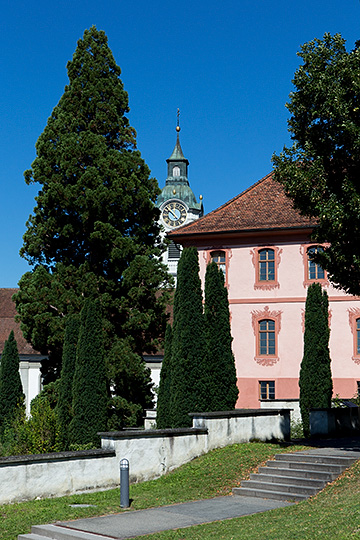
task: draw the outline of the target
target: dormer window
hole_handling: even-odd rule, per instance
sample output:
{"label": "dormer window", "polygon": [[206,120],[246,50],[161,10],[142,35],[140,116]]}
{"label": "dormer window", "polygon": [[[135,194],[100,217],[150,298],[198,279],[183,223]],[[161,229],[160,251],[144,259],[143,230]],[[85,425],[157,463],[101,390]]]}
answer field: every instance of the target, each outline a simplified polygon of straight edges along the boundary
{"label": "dormer window", "polygon": [[179,177],[180,175],[180,168],[178,166],[174,166],[176,167],[173,167],[173,176],[175,177]]}

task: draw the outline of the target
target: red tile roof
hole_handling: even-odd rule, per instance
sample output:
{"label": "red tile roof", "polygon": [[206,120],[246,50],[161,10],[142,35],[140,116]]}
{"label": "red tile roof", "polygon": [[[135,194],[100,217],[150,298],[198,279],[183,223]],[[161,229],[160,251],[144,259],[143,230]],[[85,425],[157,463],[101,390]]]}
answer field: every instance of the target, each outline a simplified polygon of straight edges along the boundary
{"label": "red tile roof", "polygon": [[19,289],[13,288],[2,288],[0,291],[0,355],[3,350],[5,341],[7,340],[12,329],[14,332],[16,341],[17,341],[18,350],[20,355],[31,355],[38,354],[24,338],[20,328],[20,324],[15,322],[16,309],[15,304],[12,299],[12,295]]}
{"label": "red tile roof", "polygon": [[294,208],[291,200],[286,195],[283,188],[273,177],[273,173],[270,173],[240,194],[210,213],[197,220],[170,233],[170,237],[227,232],[240,232],[275,229],[304,228],[312,228],[316,225],[316,221],[301,215],[299,211]]}

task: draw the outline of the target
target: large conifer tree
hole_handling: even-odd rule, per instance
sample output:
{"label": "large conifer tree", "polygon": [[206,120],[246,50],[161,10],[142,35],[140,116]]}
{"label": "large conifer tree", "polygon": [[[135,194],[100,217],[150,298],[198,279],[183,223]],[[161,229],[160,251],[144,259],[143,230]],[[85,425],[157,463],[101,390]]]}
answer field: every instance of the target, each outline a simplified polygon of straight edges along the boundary
{"label": "large conifer tree", "polygon": [[207,404],[206,345],[205,341],[204,322],[201,284],[199,273],[198,253],[196,247],[184,248],[178,265],[177,276],[177,285],[174,300],[174,317],[172,339],[171,378],[171,395],[170,408],[171,428],[191,426],[192,421],[188,414],[190,412],[208,411]]}
{"label": "large conifer tree", "polygon": [[81,312],[80,328],[76,354],[76,360],[73,384],[73,418],[70,425],[70,439],[73,444],[84,444],[91,443],[95,444],[99,443],[97,432],[106,430],[107,414],[107,405],[108,399],[107,395],[102,326],[99,304],[91,299],[86,299]]}
{"label": "large conifer tree", "polygon": [[[66,318],[68,314],[80,312],[85,297],[100,298],[103,316],[104,343],[109,365],[109,382],[117,395],[130,402],[151,402],[149,375],[142,362],[142,354],[156,351],[157,339],[164,336],[166,320],[164,309],[167,300],[165,292],[160,297],[155,293],[168,279],[166,269],[160,262],[162,248],[157,221],[158,211],[154,205],[159,189],[155,179],[149,177],[149,170],[136,147],[135,132],[125,115],[129,112],[128,97],[120,78],[120,71],[108,46],[105,33],[92,26],[79,41],[72,59],[67,65],[69,82],[36,145],[37,155],[31,169],[25,172],[26,183],[39,183],[40,188],[33,214],[29,217],[21,254],[34,268],[21,278],[15,299],[23,333],[33,347],[50,358],[41,366],[45,383],[59,376]],[[138,376],[131,398],[127,393],[129,388],[119,388],[119,382],[127,378],[128,369]],[[128,358],[118,356],[127,352]]]}
{"label": "large conifer tree", "polygon": [[17,407],[24,407],[24,395],[19,370],[19,357],[16,340],[13,331],[11,331],[8,339],[5,343],[0,362],[0,436],[2,436],[6,424],[10,424],[15,417]]}
{"label": "large conifer tree", "polygon": [[300,371],[299,385],[300,387],[300,407],[304,431],[305,436],[310,436],[309,413],[311,408],[331,408],[332,387],[331,362],[329,348],[329,336],[330,334],[328,320],[328,296],[326,291],[322,291],[321,284],[315,283],[308,287],[305,311],[304,351]]}
{"label": "large conifer tree", "polygon": [[208,401],[208,410],[214,411],[229,410],[234,409],[238,395],[237,381],[234,357],[231,348],[232,339],[230,327],[230,317],[227,290],[224,284],[224,277],[222,272],[213,261],[207,267],[205,278],[205,305],[204,309],[207,352],[207,370],[209,374]]}

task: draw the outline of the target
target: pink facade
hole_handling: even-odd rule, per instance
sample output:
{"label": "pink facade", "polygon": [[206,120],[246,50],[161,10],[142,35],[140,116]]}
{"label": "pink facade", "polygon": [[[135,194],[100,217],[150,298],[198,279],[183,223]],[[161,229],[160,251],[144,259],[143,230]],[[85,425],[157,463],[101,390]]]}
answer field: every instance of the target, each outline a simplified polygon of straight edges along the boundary
{"label": "pink facade", "polygon": [[[315,247],[310,240],[311,228],[296,223],[291,226],[293,219],[290,215],[283,217],[284,224],[279,223],[257,226],[261,209],[253,196],[253,209],[249,208],[249,195],[254,195],[252,188],[197,222],[175,233],[182,245],[196,245],[199,251],[200,273],[204,281],[206,265],[214,253],[222,252],[226,270],[226,282],[229,298],[234,353],[238,378],[239,396],[237,407],[255,408],[260,406],[260,392],[263,399],[285,400],[299,397],[298,378],[303,349],[305,300],[308,284],[318,280],[327,291],[329,298],[330,349],[331,353],[334,394],[346,398],[352,397],[358,390],[360,378],[360,298],[354,298],[335,288],[330,284],[325,273],[312,262],[309,267],[308,250]],[[248,221],[254,212],[252,227],[232,229],[220,219],[225,207],[226,215],[234,211],[235,202],[237,211],[241,212],[243,206],[248,214]],[[270,175],[254,186],[270,190],[273,182]],[[210,217],[208,224],[200,223]],[[222,226],[228,230],[219,230]],[[278,205],[282,202],[276,199]]]}

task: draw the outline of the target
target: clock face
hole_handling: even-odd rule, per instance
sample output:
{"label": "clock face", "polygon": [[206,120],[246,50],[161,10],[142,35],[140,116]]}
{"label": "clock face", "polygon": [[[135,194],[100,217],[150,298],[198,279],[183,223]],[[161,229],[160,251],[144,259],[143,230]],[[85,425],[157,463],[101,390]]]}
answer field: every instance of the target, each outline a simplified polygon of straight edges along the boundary
{"label": "clock face", "polygon": [[164,207],[162,211],[162,218],[165,224],[171,227],[177,227],[181,225],[185,222],[187,215],[187,211],[185,206],[183,203],[176,201],[169,201]]}

